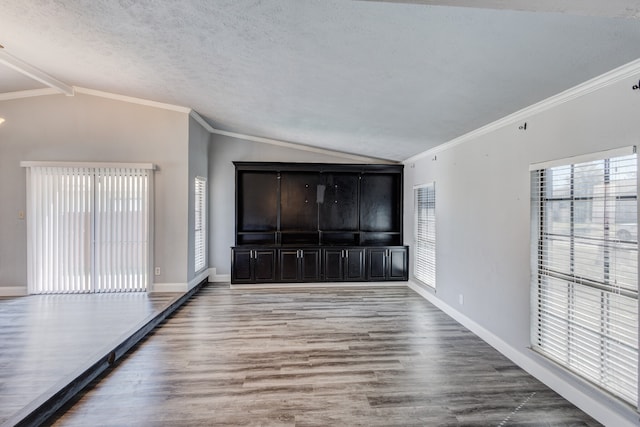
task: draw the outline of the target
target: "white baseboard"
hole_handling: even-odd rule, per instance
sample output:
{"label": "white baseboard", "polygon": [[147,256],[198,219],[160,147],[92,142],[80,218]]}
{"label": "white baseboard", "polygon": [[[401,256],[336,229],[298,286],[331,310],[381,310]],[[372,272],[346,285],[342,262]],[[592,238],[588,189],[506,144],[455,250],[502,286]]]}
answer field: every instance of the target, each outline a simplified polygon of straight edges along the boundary
{"label": "white baseboard", "polygon": [[178,292],[185,292],[189,291],[187,283],[154,283],[151,288],[150,292],[169,292],[173,293]]}
{"label": "white baseboard", "polygon": [[408,281],[407,286],[475,334],[523,369],[601,423],[608,426],[626,426],[630,427],[640,425],[640,415],[629,407],[602,392],[596,387],[579,379],[571,378],[577,385],[572,384],[560,377],[567,376],[565,370],[551,363],[527,348],[520,350],[510,345],[494,334],[441,300],[431,291],[416,282]]}
{"label": "white baseboard", "polygon": [[230,274],[217,274],[216,268],[215,267],[213,268],[209,268],[208,272],[209,280],[208,278],[209,283],[215,283],[226,282],[226,283],[230,282],[231,278]]}
{"label": "white baseboard", "polygon": [[269,283],[247,284],[232,284],[231,289],[271,289],[294,288],[334,288],[357,287],[365,287],[369,288],[378,287],[402,287],[407,286],[407,282],[388,281],[390,282],[318,282],[296,283]]}
{"label": "white baseboard", "polygon": [[24,296],[28,295],[28,290],[26,286],[16,286],[12,287],[0,287],[0,297],[11,297]]}

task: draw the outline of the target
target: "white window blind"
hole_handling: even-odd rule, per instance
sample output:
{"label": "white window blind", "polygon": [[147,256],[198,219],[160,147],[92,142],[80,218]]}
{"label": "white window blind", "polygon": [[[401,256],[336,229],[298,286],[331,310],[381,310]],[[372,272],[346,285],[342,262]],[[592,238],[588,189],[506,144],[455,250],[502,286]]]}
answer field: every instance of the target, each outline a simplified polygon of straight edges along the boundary
{"label": "white window blind", "polygon": [[570,162],[532,171],[532,293],[533,299],[532,344],[534,349],[631,404],[638,406],[638,265],[637,158],[634,154],[575,163]]}
{"label": "white window blind", "polygon": [[143,168],[76,167],[40,166],[28,165],[28,229],[29,271],[28,287],[30,293],[71,293],[146,291],[149,282],[150,186],[151,170]]}
{"label": "white window blind", "polygon": [[197,272],[205,268],[206,264],[206,198],[206,178],[200,177],[195,177],[195,233],[194,237],[195,247],[195,271]]}
{"label": "white window blind", "polygon": [[415,278],[428,285],[434,287],[436,286],[436,242],[435,183],[416,187],[415,186],[414,190],[415,244],[415,267],[414,272]]}

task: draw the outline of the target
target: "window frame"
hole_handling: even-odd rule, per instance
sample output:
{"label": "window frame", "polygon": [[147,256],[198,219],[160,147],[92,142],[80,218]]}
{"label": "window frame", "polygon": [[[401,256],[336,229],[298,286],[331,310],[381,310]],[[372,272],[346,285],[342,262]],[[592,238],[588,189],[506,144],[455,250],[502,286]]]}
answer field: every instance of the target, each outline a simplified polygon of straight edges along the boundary
{"label": "window frame", "polygon": [[[437,243],[436,234],[436,188],[435,181],[414,186],[414,278],[420,282],[434,289],[436,288],[436,247]],[[431,202],[433,206],[428,206]]]}
{"label": "window frame", "polygon": [[206,259],[207,255],[207,220],[206,216],[207,208],[207,180],[205,177],[197,176],[194,179],[194,271],[197,273],[205,269],[207,265]]}
{"label": "window frame", "polygon": [[[531,165],[531,286],[532,300],[531,339],[532,349],[625,402],[639,408],[638,389],[638,242],[637,236],[638,208],[638,164],[634,146],[621,149]],[[620,201],[628,202],[634,200],[636,204],[635,240],[624,240],[617,232],[617,206]],[[626,261],[632,263],[630,274],[614,264],[617,253],[630,253]],[[556,231],[565,223],[555,217],[563,203],[568,207],[568,231]],[[589,167],[602,168],[602,179],[597,181],[583,172]],[[595,262],[586,255],[585,242],[599,251]],[[632,178],[627,178],[612,167],[632,171]],[[562,180],[569,190],[568,194],[556,195],[567,189],[557,184]],[[580,215],[576,207],[581,204],[589,208]],[[592,194],[581,192],[585,185],[591,185]],[[586,225],[594,228],[585,232],[577,227]],[[633,195],[625,195],[622,190],[633,189]],[[630,161],[630,169],[625,169],[623,161]],[[594,229],[599,234],[593,238]]]}

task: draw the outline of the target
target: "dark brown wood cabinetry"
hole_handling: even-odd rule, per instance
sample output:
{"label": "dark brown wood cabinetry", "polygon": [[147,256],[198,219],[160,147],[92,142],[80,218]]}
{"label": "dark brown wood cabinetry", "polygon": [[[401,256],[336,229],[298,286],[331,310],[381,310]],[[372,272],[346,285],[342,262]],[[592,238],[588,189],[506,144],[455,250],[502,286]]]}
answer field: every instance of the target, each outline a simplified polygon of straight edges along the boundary
{"label": "dark brown wood cabinetry", "polygon": [[408,252],[405,247],[395,247],[383,248],[368,248],[367,253],[367,276],[372,280],[382,281],[383,280],[408,280]]}
{"label": "dark brown wood cabinetry", "polygon": [[324,263],[325,280],[330,281],[367,281],[365,263],[366,258],[365,253],[366,248],[359,247],[351,248],[330,248],[324,249],[324,255],[323,259]]}
{"label": "dark brown wood cabinetry", "polygon": [[402,198],[403,170],[401,165],[314,164],[297,163],[236,162],[236,245],[232,249],[232,283],[291,282],[408,280],[408,248],[402,245]]}
{"label": "dark brown wood cabinetry", "polygon": [[283,282],[316,282],[321,280],[321,249],[317,248],[310,248],[298,249],[285,247],[278,250],[279,256],[278,281]]}
{"label": "dark brown wood cabinetry", "polygon": [[236,247],[232,252],[232,278],[231,276],[232,283],[245,283],[274,282],[276,279],[276,254],[277,250],[273,248],[252,248]]}

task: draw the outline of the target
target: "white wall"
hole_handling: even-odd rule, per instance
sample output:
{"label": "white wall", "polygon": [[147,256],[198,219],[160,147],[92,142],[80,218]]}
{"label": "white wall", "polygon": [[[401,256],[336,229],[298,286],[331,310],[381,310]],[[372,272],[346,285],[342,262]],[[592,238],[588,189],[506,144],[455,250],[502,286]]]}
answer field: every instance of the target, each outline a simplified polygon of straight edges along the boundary
{"label": "white wall", "polygon": [[209,153],[209,200],[209,266],[216,269],[216,273],[226,278],[230,273],[230,248],[235,244],[235,169],[232,161],[296,162],[319,163],[364,163],[336,155],[322,154],[309,151],[251,141],[213,134],[211,138]]}
{"label": "white wall", "polygon": [[[640,140],[640,91],[631,90],[640,76],[635,76],[526,118],[527,130],[519,130],[520,123],[509,125],[442,151],[429,153],[414,162],[407,162],[405,169],[405,243],[413,243],[413,185],[436,181],[437,249],[437,292],[419,289],[430,299],[500,349],[508,356],[560,392],[584,410],[609,425],[637,425],[639,418],[636,412],[614,402],[603,393],[556,368],[528,349],[530,325],[530,189],[529,164],[637,144]],[[461,294],[465,300],[462,306],[458,301]]]}
{"label": "white wall", "polygon": [[53,95],[19,99],[0,102],[0,115],[7,120],[0,128],[0,235],[0,294],[7,294],[26,289],[27,279],[26,221],[18,218],[18,211],[26,211],[26,174],[19,161],[52,161],[149,162],[158,166],[155,176],[155,241],[154,249],[155,265],[161,267],[161,275],[155,278],[155,282],[187,284],[187,238],[188,168],[188,114],[86,95],[78,94],[72,97]]}

